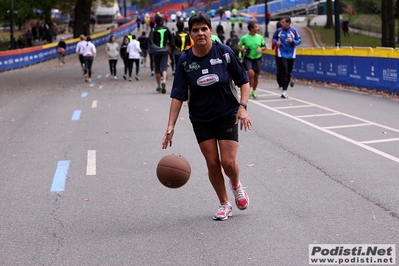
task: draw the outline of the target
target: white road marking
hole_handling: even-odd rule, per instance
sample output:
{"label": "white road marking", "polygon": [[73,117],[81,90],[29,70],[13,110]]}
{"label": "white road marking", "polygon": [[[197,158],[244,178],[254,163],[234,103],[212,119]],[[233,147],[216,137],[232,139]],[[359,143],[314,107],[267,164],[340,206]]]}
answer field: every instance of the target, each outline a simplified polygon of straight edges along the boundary
{"label": "white road marking", "polygon": [[96,175],[96,150],[88,150],[87,155],[87,162],[86,175]]}
{"label": "white road marking", "polygon": [[340,115],[336,113],[323,113],[325,114],[320,114],[306,115],[296,116],[299,118],[304,118],[315,117],[330,116]]}
{"label": "white road marking", "polygon": [[367,126],[371,126],[371,124],[363,123],[361,124],[355,124],[347,125],[335,126],[323,127],[326,129],[332,129],[347,128],[354,127]]}
{"label": "white road marking", "polygon": [[[391,160],[399,164],[399,158],[391,155],[379,150],[364,144],[368,142],[366,141],[360,142],[339,134],[335,132],[330,130],[326,127],[322,127],[300,118],[299,116],[294,116],[279,110],[278,107],[271,107],[267,105],[267,101],[249,100],[253,103],[275,112],[307,125],[314,128],[331,135],[348,142],[367,150]],[[294,98],[289,99],[303,103],[307,104],[313,107],[317,107],[327,111],[348,117],[357,120],[364,122],[365,124],[377,126],[386,129],[399,133],[399,129],[388,127],[371,121],[347,114],[325,107],[309,102]],[[260,90],[274,95],[280,95],[270,91],[264,90]],[[372,140],[373,142],[377,140]],[[396,141],[395,139],[391,141]]]}
{"label": "white road marking", "polygon": [[381,139],[377,140],[363,141],[360,143],[366,144],[381,143],[386,142],[399,141],[399,138],[392,138],[388,139]]}
{"label": "white road marking", "polygon": [[279,107],[275,107],[275,109],[287,109],[302,108],[307,108],[312,107],[314,106],[306,105],[299,105],[297,106],[287,106]]}

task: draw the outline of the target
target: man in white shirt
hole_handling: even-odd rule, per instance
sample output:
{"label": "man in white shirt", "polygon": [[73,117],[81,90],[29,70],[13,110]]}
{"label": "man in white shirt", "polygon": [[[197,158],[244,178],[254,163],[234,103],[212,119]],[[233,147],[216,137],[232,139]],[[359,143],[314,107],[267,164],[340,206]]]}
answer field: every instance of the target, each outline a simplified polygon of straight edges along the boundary
{"label": "man in white shirt", "polygon": [[228,21],[230,20],[231,15],[231,11],[230,10],[226,10],[225,12],[225,16]]}
{"label": "man in white shirt", "polygon": [[177,22],[178,20],[179,22],[182,17],[182,13],[179,9],[176,13],[177,18]]}
{"label": "man in white shirt", "polygon": [[176,22],[176,15],[174,12],[172,15],[171,13],[171,18],[172,22]]}

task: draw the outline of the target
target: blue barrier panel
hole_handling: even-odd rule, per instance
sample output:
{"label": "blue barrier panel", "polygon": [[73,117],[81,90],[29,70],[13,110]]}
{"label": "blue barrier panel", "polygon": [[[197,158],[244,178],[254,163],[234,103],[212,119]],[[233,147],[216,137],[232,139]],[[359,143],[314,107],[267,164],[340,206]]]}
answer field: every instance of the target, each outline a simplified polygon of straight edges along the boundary
{"label": "blue barrier panel", "polygon": [[[31,48],[14,50],[10,51],[0,52],[0,72],[17,68],[24,67],[41,62],[52,59],[57,57],[58,55],[56,47],[59,42],[54,42],[56,43],[48,44]],[[97,46],[101,45],[109,41],[110,36],[113,35],[117,38],[123,37],[133,31],[137,26],[134,20],[120,27],[107,32],[99,33],[92,35],[92,42]],[[72,40],[66,40],[67,48],[65,52],[66,55],[75,53],[77,43],[80,39],[76,39]]]}
{"label": "blue barrier panel", "polygon": [[325,82],[329,82],[336,83],[338,78],[338,76],[337,71],[339,62],[339,58],[335,56],[328,56],[324,57],[324,71],[325,75],[324,78]]}
{"label": "blue barrier panel", "polygon": [[345,85],[349,85],[350,83],[349,69],[350,63],[350,58],[346,56],[340,56],[339,58],[338,56],[337,75],[337,81],[335,82]]}
{"label": "blue barrier panel", "polygon": [[250,6],[248,9],[248,13],[251,14],[255,14],[257,11],[257,6]]}
{"label": "blue barrier panel", "polygon": [[308,76],[313,76],[314,72],[313,57],[311,56],[300,56],[295,59],[295,63],[293,69],[292,74],[297,78],[305,79]]}
{"label": "blue barrier panel", "polygon": [[267,54],[263,54],[261,64],[261,69],[269,73],[275,74],[277,73],[275,64],[275,60],[274,55]]}
{"label": "blue barrier panel", "polygon": [[350,59],[349,76],[350,78],[349,83],[353,85],[351,86],[365,87],[369,88],[371,84],[372,83],[369,84],[366,80],[366,76],[369,69],[370,68],[369,63],[369,59],[364,57],[351,57]]}
{"label": "blue barrier panel", "polygon": [[[373,72],[374,73],[373,78],[379,80],[376,80],[377,84],[375,84],[376,90],[386,91],[392,93],[398,91],[397,64],[398,60],[394,60],[386,58],[373,58],[371,63]],[[370,79],[367,76],[366,79]]]}
{"label": "blue barrier panel", "polygon": [[29,52],[27,51],[23,53],[15,54],[11,54],[3,56],[1,56],[0,63],[0,71],[2,71],[23,67],[42,62],[55,57],[57,53],[55,48],[50,50],[45,50],[41,49],[39,50],[29,49]]}
{"label": "blue barrier panel", "polygon": [[324,80],[325,74],[325,63],[323,57],[315,56],[314,59],[314,68],[315,66],[314,78],[317,80]]}
{"label": "blue barrier panel", "polygon": [[281,10],[282,8],[282,2],[280,1],[278,2],[274,2],[268,3],[268,11],[269,9],[271,13],[274,13]]}

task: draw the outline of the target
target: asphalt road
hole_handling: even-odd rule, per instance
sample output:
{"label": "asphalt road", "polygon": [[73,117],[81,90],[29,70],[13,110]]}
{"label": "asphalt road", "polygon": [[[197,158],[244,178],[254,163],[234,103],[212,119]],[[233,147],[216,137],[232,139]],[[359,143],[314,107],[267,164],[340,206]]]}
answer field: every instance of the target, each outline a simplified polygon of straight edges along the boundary
{"label": "asphalt road", "polygon": [[[233,216],[224,222],[213,221],[212,217],[217,209],[218,201],[208,179],[204,160],[196,143],[185,104],[178,120],[173,146],[165,151],[160,148],[167,122],[170,99],[169,91],[163,95],[155,92],[155,78],[151,77],[148,65],[140,70],[140,81],[129,82],[122,79],[122,61],[118,62],[118,80],[110,80],[105,48],[101,46],[94,62],[92,83],[84,83],[76,55],[66,56],[66,66],[59,67],[56,60],[0,74],[0,196],[0,265],[308,265],[309,244],[395,244],[398,248],[399,230],[399,134],[398,101],[359,92],[300,83],[289,89],[290,99],[281,99],[275,80],[261,75],[259,87],[259,99],[249,101],[248,110],[254,125],[250,132],[241,132],[238,159],[242,181],[252,201],[246,211],[233,210]],[[192,172],[189,182],[179,190],[162,187],[154,172],[158,161],[167,153],[181,153],[191,162]],[[62,177],[62,172],[67,179],[61,191],[51,191],[53,183]],[[167,83],[169,89],[173,78],[171,74]]]}

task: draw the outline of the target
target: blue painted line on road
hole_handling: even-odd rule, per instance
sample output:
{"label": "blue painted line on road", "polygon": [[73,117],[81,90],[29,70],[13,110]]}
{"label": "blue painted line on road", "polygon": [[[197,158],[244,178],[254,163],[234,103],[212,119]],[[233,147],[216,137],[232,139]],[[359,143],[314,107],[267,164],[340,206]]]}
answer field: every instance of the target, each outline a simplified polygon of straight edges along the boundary
{"label": "blue painted line on road", "polygon": [[60,192],[65,190],[65,185],[70,162],[69,160],[62,160],[64,161],[59,161],[57,167],[56,171],[54,175],[53,182],[51,188],[51,192]]}
{"label": "blue painted line on road", "polygon": [[83,92],[85,93],[82,93],[81,97],[87,97],[88,93],[87,92]]}
{"label": "blue painted line on road", "polygon": [[75,110],[72,117],[72,120],[79,120],[80,119],[81,111],[82,110]]}

